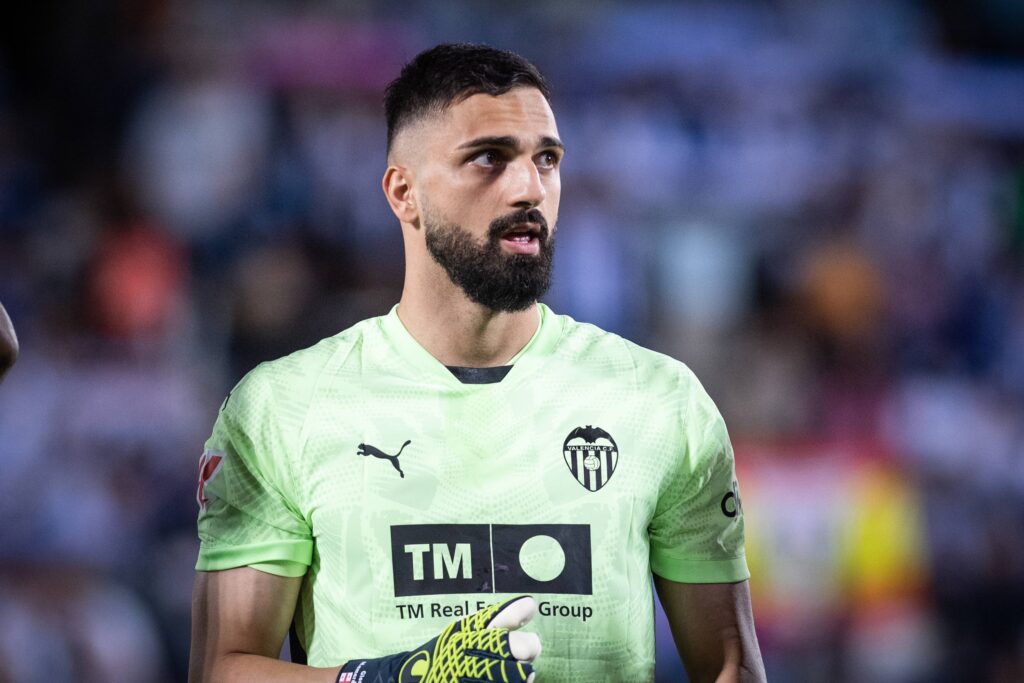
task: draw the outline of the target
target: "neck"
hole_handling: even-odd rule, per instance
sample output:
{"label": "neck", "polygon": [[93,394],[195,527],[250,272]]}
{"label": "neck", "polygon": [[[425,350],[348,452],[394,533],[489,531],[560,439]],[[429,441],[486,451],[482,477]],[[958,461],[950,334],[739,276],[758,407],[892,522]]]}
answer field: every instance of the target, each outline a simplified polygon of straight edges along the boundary
{"label": "neck", "polygon": [[520,312],[497,312],[479,305],[468,299],[462,291],[445,276],[429,283],[411,283],[407,276],[398,310],[398,317],[414,339],[439,361],[448,366],[475,367],[490,367],[504,365],[528,343],[538,328],[540,320],[538,308],[534,305]]}

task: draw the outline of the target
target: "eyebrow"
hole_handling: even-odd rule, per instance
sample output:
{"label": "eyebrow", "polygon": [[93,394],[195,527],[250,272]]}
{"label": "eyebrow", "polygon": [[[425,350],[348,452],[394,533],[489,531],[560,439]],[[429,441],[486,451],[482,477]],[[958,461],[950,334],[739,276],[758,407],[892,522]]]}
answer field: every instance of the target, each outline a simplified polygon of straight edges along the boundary
{"label": "eyebrow", "polygon": [[[459,145],[458,149],[469,149],[483,147],[495,147],[513,149],[519,149],[519,144],[518,139],[512,136],[483,136]],[[554,147],[564,151],[564,144],[558,139],[551,136],[541,136],[539,147],[547,148]]]}

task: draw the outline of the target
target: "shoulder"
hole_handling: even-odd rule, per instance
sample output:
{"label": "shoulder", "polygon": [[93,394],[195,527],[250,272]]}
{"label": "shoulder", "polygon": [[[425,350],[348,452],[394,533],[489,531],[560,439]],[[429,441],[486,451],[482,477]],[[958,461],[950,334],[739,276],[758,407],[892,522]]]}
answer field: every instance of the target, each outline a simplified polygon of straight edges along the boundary
{"label": "shoulder", "polygon": [[693,371],[682,361],[640,345],[614,333],[606,331],[592,324],[579,322],[566,315],[555,315],[562,327],[561,340],[556,354],[564,361],[585,369],[589,372],[631,381],[655,393],[665,392],[691,394],[704,392],[703,388]]}
{"label": "shoulder", "polygon": [[351,372],[354,365],[358,365],[368,339],[379,333],[378,318],[371,318],[362,321],[333,336],[325,338],[310,346],[274,360],[263,362],[246,374],[228,396],[231,403],[237,399],[245,403],[276,403],[301,404],[310,400],[325,377],[335,376]]}

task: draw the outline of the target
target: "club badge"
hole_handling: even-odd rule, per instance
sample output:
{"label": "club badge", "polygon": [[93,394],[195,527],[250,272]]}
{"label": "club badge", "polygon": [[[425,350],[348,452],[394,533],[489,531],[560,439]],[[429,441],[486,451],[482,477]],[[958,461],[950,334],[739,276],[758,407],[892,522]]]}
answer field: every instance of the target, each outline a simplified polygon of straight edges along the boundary
{"label": "club badge", "polygon": [[588,426],[574,428],[566,438],[563,447],[563,453],[566,464],[573,475],[582,486],[592,492],[598,491],[609,481],[617,466],[618,454],[617,446],[611,435],[602,428]]}

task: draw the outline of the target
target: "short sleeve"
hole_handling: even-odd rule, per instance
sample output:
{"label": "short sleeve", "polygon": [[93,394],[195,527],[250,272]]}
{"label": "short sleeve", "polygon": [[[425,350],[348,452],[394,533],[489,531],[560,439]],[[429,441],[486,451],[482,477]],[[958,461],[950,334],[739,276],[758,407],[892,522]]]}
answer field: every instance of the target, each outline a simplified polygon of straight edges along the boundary
{"label": "short sleeve", "polygon": [[696,378],[692,378],[692,385],[684,402],[682,431],[683,439],[679,454],[661,492],[650,527],[650,559],[652,571],[663,578],[683,583],[730,583],[750,578],[745,559],[743,513],[735,472],[733,451],[723,418]]}
{"label": "short sleeve", "polygon": [[200,548],[196,570],[213,571],[248,566],[281,576],[302,576],[310,564],[313,545],[311,531],[299,510],[292,491],[290,470],[296,430],[289,422],[298,413],[293,406],[281,406],[275,399],[272,382],[263,376],[258,367],[233,390],[223,404],[201,459],[197,495],[200,508],[198,522]]}

